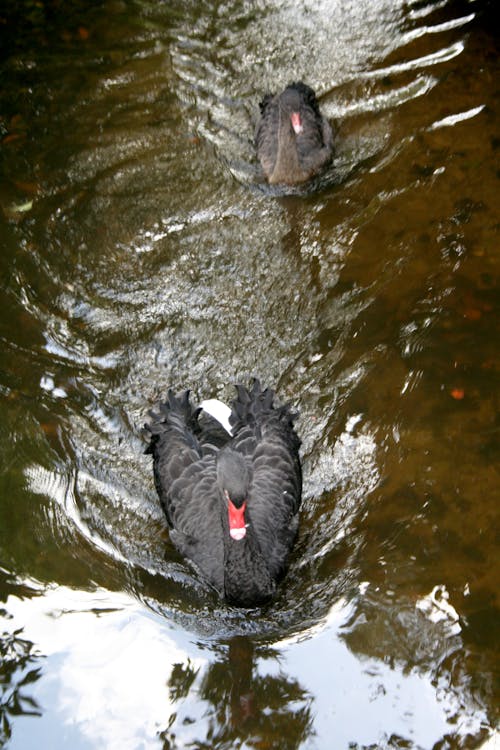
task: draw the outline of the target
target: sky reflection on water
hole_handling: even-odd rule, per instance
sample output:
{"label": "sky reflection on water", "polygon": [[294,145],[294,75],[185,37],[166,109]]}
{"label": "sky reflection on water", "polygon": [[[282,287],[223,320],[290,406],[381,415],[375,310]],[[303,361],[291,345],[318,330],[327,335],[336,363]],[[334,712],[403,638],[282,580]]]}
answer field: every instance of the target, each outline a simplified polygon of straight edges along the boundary
{"label": "sky reflection on water", "polygon": [[[348,643],[355,607],[339,600],[322,622],[272,645],[271,653],[257,643],[249,669],[249,678],[242,693],[236,696],[216,691],[213,703],[203,697],[207,674],[220,662],[227,675],[231,675],[231,641],[225,646],[201,642],[142,606],[134,597],[101,589],[87,592],[60,586],[42,587],[34,581],[25,581],[23,597],[10,595],[6,603],[8,618],[3,622],[11,632],[21,629],[22,637],[36,644],[41,675],[24,689],[41,709],[41,718],[18,718],[10,748],[37,748],[40,735],[48,747],[52,738],[74,748],[105,747],[110,750],[156,746],[160,736],[169,737],[173,748],[206,742],[209,736],[227,731],[226,722],[220,723],[220,711],[233,710],[234,740],[246,723],[259,728],[259,710],[274,710],[257,704],[258,684],[276,679],[282,685],[296,686],[294,696],[287,702],[285,690],[274,711],[294,715],[298,707],[310,717],[303,728],[309,736],[303,747],[322,747],[333,736],[339,748],[356,741],[361,746],[376,744],[386,739],[386,726],[402,737],[412,736],[419,747],[431,747],[449,728],[460,708],[462,729],[476,734],[486,716],[476,709],[464,714],[453,689],[435,682],[431,673],[408,666],[398,659],[388,661],[358,654]],[[434,638],[450,638],[450,647],[457,648],[456,635],[434,626]],[[175,689],[183,669],[191,673],[187,689]],[[416,606],[411,617],[423,618]],[[248,648],[243,638],[239,648]],[[232,674],[230,693],[235,688]]]}

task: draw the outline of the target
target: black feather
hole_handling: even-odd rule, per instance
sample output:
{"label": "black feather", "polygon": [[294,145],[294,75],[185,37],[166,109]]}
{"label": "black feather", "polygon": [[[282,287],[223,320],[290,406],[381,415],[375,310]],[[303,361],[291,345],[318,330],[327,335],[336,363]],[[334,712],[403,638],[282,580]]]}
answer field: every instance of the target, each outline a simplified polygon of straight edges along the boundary
{"label": "black feather", "polygon": [[[288,556],[297,532],[302,483],[299,449],[300,441],[293,425],[297,415],[288,404],[278,404],[274,389],[264,388],[255,379],[250,389],[238,383],[230,415],[233,436],[218,431],[214,440],[214,425],[190,404],[188,391],[176,397],[171,391],[159,410],[150,412],[152,419],[144,428],[149,444],[147,451],[152,454],[155,484],[171,530],[171,539],[178,549],[198,567],[206,580],[231,602],[243,606],[253,606],[269,599],[286,569]],[[227,495],[233,499],[235,507],[243,509],[247,531],[243,539],[235,541],[230,534]]]}
{"label": "black feather", "polygon": [[[255,138],[257,154],[265,176],[271,184],[279,183],[292,185],[307,181],[321,171],[331,159],[333,154],[333,135],[330,125],[321,114],[316,96],[312,88],[300,81],[289,84],[280,95],[266,95],[260,104],[261,117],[256,129]],[[292,120],[292,113],[298,114],[301,122],[300,132],[296,132]]]}

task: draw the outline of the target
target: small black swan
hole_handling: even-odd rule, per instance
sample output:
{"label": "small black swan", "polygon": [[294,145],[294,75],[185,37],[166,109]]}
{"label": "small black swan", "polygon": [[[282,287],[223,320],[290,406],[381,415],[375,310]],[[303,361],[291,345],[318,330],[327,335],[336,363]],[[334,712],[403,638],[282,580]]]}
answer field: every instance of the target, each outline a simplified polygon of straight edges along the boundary
{"label": "small black swan", "polygon": [[[232,403],[232,409],[215,400],[204,402],[197,409],[190,404],[189,390],[177,397],[169,390],[167,401],[159,406],[159,413],[151,412],[152,422],[144,427],[150,441],[146,453],[152,453],[155,485],[170,527],[170,537],[177,549],[195,564],[209,583],[231,604],[244,607],[253,607],[267,602],[275,592],[277,582],[285,573],[289,554],[297,533],[302,480],[299,452],[300,441],[292,425],[297,416],[288,405],[275,405],[275,391],[263,388],[256,379],[251,389],[236,384],[237,396]],[[226,429],[208,413],[214,402],[227,411],[229,418]]]}
{"label": "small black swan", "polygon": [[266,95],[260,104],[261,118],[257,126],[255,138],[258,158],[269,183],[291,185],[305,182],[315,175],[331,160],[333,152],[333,137],[330,125],[320,112],[319,107],[314,91],[302,82],[290,84],[280,95]]}

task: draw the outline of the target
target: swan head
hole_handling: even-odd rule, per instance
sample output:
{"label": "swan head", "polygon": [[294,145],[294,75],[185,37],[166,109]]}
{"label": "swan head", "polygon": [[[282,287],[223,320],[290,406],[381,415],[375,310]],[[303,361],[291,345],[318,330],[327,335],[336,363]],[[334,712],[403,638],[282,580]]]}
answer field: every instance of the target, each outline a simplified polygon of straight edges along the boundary
{"label": "swan head", "polygon": [[217,460],[217,479],[220,492],[227,510],[228,517],[229,533],[232,539],[236,541],[242,540],[246,535],[245,509],[250,483],[250,474],[243,456],[235,451],[227,448],[219,453]]}

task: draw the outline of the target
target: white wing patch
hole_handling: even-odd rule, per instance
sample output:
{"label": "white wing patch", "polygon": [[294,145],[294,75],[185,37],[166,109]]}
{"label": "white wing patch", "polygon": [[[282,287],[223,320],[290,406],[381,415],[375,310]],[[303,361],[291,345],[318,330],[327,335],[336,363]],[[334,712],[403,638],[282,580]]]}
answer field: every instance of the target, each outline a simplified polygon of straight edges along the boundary
{"label": "white wing patch", "polygon": [[233,435],[231,426],[229,422],[229,417],[231,413],[231,409],[225,404],[217,399],[208,399],[201,402],[200,406],[205,412],[209,414],[220,423],[223,428],[227,431],[229,435]]}

